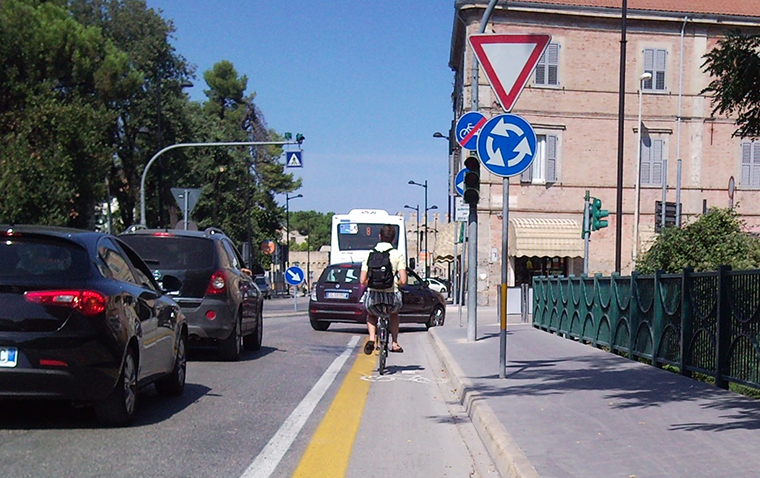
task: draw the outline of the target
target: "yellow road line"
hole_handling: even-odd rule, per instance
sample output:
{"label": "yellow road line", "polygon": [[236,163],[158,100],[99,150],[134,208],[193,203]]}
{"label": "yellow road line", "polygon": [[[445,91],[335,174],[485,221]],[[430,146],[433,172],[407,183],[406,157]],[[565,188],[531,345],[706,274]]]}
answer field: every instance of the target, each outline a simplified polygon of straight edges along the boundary
{"label": "yellow road line", "polygon": [[367,356],[360,352],[352,367],[349,371],[326,414],[313,436],[310,443],[291,478],[344,478],[357,430],[360,423],[369,389],[370,382],[360,377],[372,374],[376,360],[375,354]]}

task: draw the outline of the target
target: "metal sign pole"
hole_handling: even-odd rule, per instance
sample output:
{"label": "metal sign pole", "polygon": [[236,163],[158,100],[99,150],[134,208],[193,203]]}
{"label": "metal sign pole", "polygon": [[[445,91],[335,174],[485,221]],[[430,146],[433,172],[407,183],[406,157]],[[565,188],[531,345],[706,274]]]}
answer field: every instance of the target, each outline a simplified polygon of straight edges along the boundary
{"label": "metal sign pole", "polygon": [[586,276],[588,274],[589,262],[589,246],[591,225],[590,224],[590,206],[589,208],[590,200],[589,192],[587,189],[584,201],[583,235],[584,237],[584,263],[583,272]]}
{"label": "metal sign pole", "polygon": [[499,378],[506,378],[507,348],[507,303],[508,267],[509,263],[508,242],[509,208],[509,177],[503,177],[503,184],[502,241],[501,289],[500,287],[501,300],[500,343]]}
{"label": "metal sign pole", "polygon": [[462,250],[460,264],[460,282],[459,295],[460,293],[459,302],[459,326],[462,327],[463,326],[462,319],[462,308],[465,301],[465,276],[466,252],[469,246],[468,230],[465,227],[463,240],[462,245]]}
{"label": "metal sign pole", "polygon": [[189,190],[185,188],[184,193],[184,230],[188,230],[188,223],[189,217],[188,219],[189,211]]}

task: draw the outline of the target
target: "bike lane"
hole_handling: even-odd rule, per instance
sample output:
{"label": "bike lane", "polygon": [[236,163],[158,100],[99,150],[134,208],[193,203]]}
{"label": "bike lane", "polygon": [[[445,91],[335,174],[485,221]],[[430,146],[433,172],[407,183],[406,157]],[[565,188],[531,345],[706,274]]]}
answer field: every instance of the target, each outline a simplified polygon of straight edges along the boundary
{"label": "bike lane", "polygon": [[367,356],[362,353],[363,340],[356,349],[355,359],[312,437],[292,477],[366,478],[367,474],[393,476],[479,477],[483,476],[496,477],[498,473],[467,415],[459,403],[427,338],[427,333],[416,328],[410,333],[402,333],[401,339],[406,352],[402,354],[393,353],[388,357],[387,373],[381,376],[376,373],[377,354]]}

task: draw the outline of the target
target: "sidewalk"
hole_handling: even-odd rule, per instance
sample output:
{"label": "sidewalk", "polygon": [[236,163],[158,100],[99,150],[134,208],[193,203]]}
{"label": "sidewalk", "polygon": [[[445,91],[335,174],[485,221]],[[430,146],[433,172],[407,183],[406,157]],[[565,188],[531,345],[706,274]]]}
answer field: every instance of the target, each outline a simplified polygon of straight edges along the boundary
{"label": "sidewalk", "polygon": [[507,378],[499,379],[499,333],[498,312],[495,307],[479,307],[476,342],[467,342],[467,314],[463,307],[463,327],[459,326],[458,306],[448,305],[445,326],[430,329],[430,339],[443,362],[455,389],[504,478],[574,478],[747,477],[760,475],[760,402],[679,375],[642,364],[521,324],[519,316],[509,316],[507,339]]}

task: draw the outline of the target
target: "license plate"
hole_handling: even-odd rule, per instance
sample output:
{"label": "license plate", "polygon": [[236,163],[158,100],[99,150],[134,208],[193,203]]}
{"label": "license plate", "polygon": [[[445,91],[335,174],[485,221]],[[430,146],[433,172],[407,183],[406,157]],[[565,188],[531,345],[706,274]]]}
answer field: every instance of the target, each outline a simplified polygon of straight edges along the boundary
{"label": "license plate", "polygon": [[325,294],[325,298],[328,299],[348,299],[350,293],[346,292],[326,292]]}
{"label": "license plate", "polygon": [[13,347],[0,347],[0,367],[10,368],[17,366],[18,354],[17,348]]}

